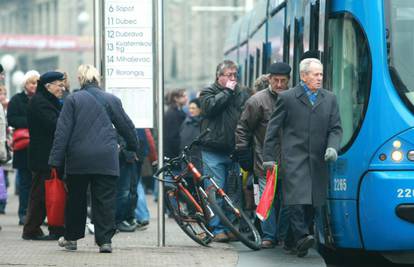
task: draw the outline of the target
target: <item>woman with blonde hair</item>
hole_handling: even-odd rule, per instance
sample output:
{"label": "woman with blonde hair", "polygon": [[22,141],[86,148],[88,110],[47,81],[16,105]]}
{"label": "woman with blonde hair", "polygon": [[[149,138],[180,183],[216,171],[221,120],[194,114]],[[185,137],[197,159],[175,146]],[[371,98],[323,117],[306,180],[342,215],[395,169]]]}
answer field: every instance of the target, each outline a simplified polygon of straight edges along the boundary
{"label": "woman with blonde hair", "polygon": [[138,141],[135,134],[135,127],[123,109],[120,100],[114,95],[104,92],[99,86],[100,76],[96,68],[91,65],[81,65],[78,69],[78,79],[81,89],[66,98],[58,121],[53,145],[49,159],[49,165],[61,169],[65,164],[66,181],[68,192],[65,220],[65,235],[58,241],[59,245],[69,250],[77,250],[77,240],[84,237],[87,211],[87,189],[90,184],[93,218],[95,229],[95,240],[101,253],[112,253],[111,240],[115,232],[115,221],[116,185],[119,174],[117,131],[126,141],[126,149],[134,153],[138,152]]}

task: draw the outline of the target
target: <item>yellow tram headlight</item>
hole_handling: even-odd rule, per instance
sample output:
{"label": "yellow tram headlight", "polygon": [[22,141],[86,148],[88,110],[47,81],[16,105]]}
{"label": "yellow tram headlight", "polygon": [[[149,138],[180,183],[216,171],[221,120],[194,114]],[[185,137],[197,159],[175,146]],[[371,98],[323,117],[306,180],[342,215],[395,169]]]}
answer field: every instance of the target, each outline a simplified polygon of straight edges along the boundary
{"label": "yellow tram headlight", "polygon": [[403,154],[402,152],[398,150],[394,150],[391,154],[391,156],[392,160],[396,162],[400,162],[403,158]]}
{"label": "yellow tram headlight", "polygon": [[397,140],[396,139],[393,143],[393,147],[396,149],[402,148],[401,147],[401,141]]}

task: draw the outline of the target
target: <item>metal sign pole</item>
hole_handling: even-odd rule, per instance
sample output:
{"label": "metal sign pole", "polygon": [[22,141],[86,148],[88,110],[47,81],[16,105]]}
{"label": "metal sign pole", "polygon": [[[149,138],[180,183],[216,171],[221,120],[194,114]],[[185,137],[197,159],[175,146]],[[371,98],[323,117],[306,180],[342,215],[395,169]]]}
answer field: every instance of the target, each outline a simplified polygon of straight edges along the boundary
{"label": "metal sign pole", "polygon": [[95,66],[100,72],[102,74],[104,73],[102,68],[101,59],[103,55],[102,54],[102,36],[101,32],[103,27],[102,15],[103,11],[102,12],[103,6],[102,8],[101,0],[95,0],[94,3],[94,62]]}
{"label": "metal sign pole", "polygon": [[[153,51],[154,51],[154,87],[157,93],[157,114],[158,136],[158,168],[162,168],[163,164],[163,109],[164,105],[163,100],[164,94],[163,71],[163,4],[163,0],[153,1],[154,5],[153,12],[153,17],[154,31],[153,31],[155,43]],[[165,227],[164,204],[164,185],[160,180],[158,183],[159,187],[158,194],[158,247],[165,247]],[[160,179],[164,178],[161,174]]]}

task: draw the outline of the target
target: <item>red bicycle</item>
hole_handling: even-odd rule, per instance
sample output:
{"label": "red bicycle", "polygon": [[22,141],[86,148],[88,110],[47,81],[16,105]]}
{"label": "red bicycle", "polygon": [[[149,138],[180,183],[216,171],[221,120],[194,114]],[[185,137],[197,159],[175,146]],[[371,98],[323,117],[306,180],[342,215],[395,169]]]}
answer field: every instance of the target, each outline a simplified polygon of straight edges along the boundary
{"label": "red bicycle", "polygon": [[[178,157],[171,159],[166,159],[166,164],[153,175],[155,179],[163,181],[165,186],[165,202],[173,217],[183,231],[196,242],[206,247],[212,241],[214,236],[211,232],[208,226],[208,222],[215,216],[219,217],[223,224],[225,224],[240,241],[250,248],[256,250],[260,249],[261,240],[259,232],[255,227],[252,219],[247,216],[241,208],[228,197],[222,188],[220,188],[211,176],[201,175],[191,160],[190,153],[193,146],[200,141],[211,130],[207,129],[188,146],[187,145]],[[208,179],[209,189],[207,193],[204,189],[203,184]],[[191,187],[186,179],[192,176],[192,185]],[[164,174],[164,176],[169,178],[159,179],[160,174]],[[183,164],[187,168],[181,168]],[[181,170],[177,175],[177,169]]]}

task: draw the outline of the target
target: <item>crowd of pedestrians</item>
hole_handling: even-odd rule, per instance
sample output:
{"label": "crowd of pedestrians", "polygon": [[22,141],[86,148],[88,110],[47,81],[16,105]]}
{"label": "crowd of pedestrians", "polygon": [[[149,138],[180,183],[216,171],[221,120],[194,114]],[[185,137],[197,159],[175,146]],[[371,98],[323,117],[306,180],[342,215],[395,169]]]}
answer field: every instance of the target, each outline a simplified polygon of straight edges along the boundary
{"label": "crowd of pedestrians", "polygon": [[[144,227],[149,224],[149,216],[141,174],[146,165],[150,166],[157,162],[155,143],[150,129],[136,129],[124,110],[118,98],[101,89],[99,72],[92,65],[80,65],[77,76],[81,88],[70,93],[67,74],[60,71],[50,71],[40,75],[36,70],[29,71],[24,75],[23,91],[12,97],[7,107],[7,125],[13,128],[13,166],[16,170],[19,199],[19,224],[24,225],[22,238],[26,240],[58,240],[58,244],[68,250],[77,250],[77,240],[84,238],[86,222],[89,216],[88,230],[93,233],[100,252],[112,252],[112,238],[116,231],[131,232]],[[191,155],[196,167],[205,174],[213,176],[218,185],[226,190],[232,179],[240,179],[242,171],[250,178],[247,187],[257,184],[261,196],[266,185],[266,172],[277,165],[279,169],[278,183],[274,201],[269,217],[260,223],[262,238],[262,248],[272,248],[279,245],[288,253],[303,257],[314,244],[313,229],[313,214],[320,212],[325,202],[328,180],[328,161],[336,161],[342,133],[338,109],[335,97],[332,93],[322,88],[323,66],[317,58],[305,55],[299,64],[300,83],[289,89],[291,68],[288,64],[281,62],[271,64],[268,68],[268,73],[259,77],[251,90],[241,87],[238,80],[238,65],[230,60],[221,61],[216,69],[214,82],[197,93],[197,97],[190,100],[185,89],[170,90],[166,96],[167,108],[164,117],[164,156],[171,158],[178,156],[181,150],[203,131],[210,129],[209,133],[192,149]],[[46,216],[45,191],[45,180],[49,178],[53,168],[65,182],[67,194],[64,226],[48,226],[49,234],[45,235],[41,228]],[[216,242],[227,242],[237,240],[216,215],[208,224]],[[6,122],[4,112],[0,109],[0,162],[7,161]],[[243,197],[246,202],[255,202],[250,194]],[[210,185],[205,184],[205,189],[209,191]]]}

